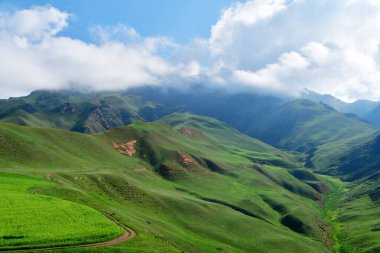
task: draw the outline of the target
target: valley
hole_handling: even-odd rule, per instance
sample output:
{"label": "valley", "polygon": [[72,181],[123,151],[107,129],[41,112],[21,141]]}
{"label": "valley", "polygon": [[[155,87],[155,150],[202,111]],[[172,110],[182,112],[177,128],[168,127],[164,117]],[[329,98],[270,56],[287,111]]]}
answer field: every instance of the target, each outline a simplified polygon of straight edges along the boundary
{"label": "valley", "polygon": [[[367,147],[367,136],[375,133],[376,128],[312,102],[302,100],[289,103],[271,105],[273,112],[261,118],[262,122],[253,126],[257,129],[265,125],[268,132],[277,132],[277,139],[267,139],[262,131],[253,130],[260,138],[256,139],[244,134],[222,121],[209,117],[176,110],[150,122],[138,120],[141,116],[127,125],[91,134],[65,130],[57,125],[42,126],[23,119],[20,126],[0,122],[0,161],[3,195],[10,203],[2,210],[4,218],[9,209],[21,210],[20,204],[37,206],[37,210],[50,210],[46,213],[18,212],[8,218],[13,225],[6,226],[14,230],[1,230],[2,236],[0,250],[60,247],[60,251],[101,252],[105,249],[110,252],[282,252],[285,247],[287,252],[376,252],[380,235],[376,219],[380,206],[376,201],[376,166],[360,177],[343,163],[336,167],[333,157],[338,160],[357,149],[345,149],[350,142],[358,143],[357,150],[363,150],[362,145]],[[62,231],[62,235],[51,233],[52,239],[39,237],[36,229],[44,234],[44,228],[35,226],[25,227],[23,220],[33,219],[30,215],[37,215],[43,220],[57,220],[46,224],[46,230]],[[56,111],[49,118],[61,117],[61,111],[48,106],[43,98],[38,104],[45,110]],[[125,231],[136,232],[135,238],[123,242],[116,239]],[[269,126],[281,125],[287,132],[279,132]],[[74,217],[87,212],[86,216],[76,221]],[[152,108],[158,108],[153,102],[145,101]],[[115,239],[117,244],[100,243]],[[285,124],[284,114],[293,125]],[[85,230],[80,230],[82,221],[86,223]],[[18,196],[13,203],[8,196]],[[109,110],[118,110],[107,104]],[[266,144],[258,139],[265,140],[273,145]],[[331,149],[341,150],[332,154]],[[341,122],[335,127],[333,121]],[[70,225],[73,221],[79,228]],[[92,124],[103,124],[101,120]],[[87,244],[92,247],[78,247]],[[36,201],[34,205],[27,201]],[[61,230],[56,222],[63,226]],[[20,183],[24,188],[18,189]]]}

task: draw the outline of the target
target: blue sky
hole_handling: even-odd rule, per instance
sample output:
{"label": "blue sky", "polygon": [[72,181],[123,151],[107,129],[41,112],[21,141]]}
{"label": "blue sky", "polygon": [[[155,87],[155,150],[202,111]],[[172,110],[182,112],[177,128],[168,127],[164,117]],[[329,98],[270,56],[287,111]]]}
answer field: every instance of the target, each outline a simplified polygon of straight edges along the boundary
{"label": "blue sky", "polygon": [[109,26],[124,24],[130,26],[137,30],[143,36],[165,36],[171,38],[180,43],[187,43],[194,38],[199,37],[206,38],[210,36],[210,28],[218,19],[222,10],[228,7],[236,1],[232,0],[48,0],[20,0],[4,1],[0,0],[0,9],[10,11],[10,10],[30,8],[34,5],[44,5],[49,4],[61,10],[75,15],[75,17],[71,17],[70,24],[68,28],[61,32],[61,35],[65,35],[87,41],[92,40],[88,29],[92,26],[96,25]]}

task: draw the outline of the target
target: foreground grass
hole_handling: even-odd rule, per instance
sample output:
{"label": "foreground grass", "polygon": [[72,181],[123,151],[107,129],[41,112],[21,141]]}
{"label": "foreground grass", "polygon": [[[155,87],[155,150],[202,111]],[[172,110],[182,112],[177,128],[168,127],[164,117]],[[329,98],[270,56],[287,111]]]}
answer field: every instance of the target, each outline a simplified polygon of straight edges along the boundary
{"label": "foreground grass", "polygon": [[337,220],[341,225],[340,239],[345,247],[342,247],[342,253],[355,253],[359,252],[372,253],[380,252],[380,225],[379,221],[380,213],[380,203],[377,201],[373,201],[367,193],[361,188],[366,188],[370,182],[366,182],[361,184],[352,186],[339,203],[339,214]]}
{"label": "foreground grass", "polygon": [[1,219],[0,228],[0,249],[34,248],[39,247],[83,244],[110,240],[122,234],[123,230],[98,212],[88,207],[71,202],[47,196],[30,193],[30,190],[37,187],[50,187],[52,184],[44,180],[37,179],[21,176],[6,174],[0,174],[0,215]]}

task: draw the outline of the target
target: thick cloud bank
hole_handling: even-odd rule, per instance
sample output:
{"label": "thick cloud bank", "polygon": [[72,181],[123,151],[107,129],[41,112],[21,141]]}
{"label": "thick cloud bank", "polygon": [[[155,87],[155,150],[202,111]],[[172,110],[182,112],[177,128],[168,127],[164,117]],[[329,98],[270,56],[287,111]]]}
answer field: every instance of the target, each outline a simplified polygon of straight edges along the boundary
{"label": "thick cloud bank", "polygon": [[21,10],[14,13],[0,13],[0,93],[2,97],[19,95],[37,89],[46,88],[50,89],[75,88],[94,90],[113,89],[121,89],[140,85],[157,84],[163,79],[169,79],[173,76],[184,77],[192,74],[194,66],[190,64],[171,64],[158,55],[158,51],[164,48],[175,48],[176,44],[165,38],[142,38],[131,28],[122,26],[109,28],[105,27],[94,27],[90,30],[96,35],[100,43],[92,44],[70,38],[56,35],[68,25],[69,14],[49,6],[43,6],[25,10]]}
{"label": "thick cloud bank", "polygon": [[169,84],[181,86],[190,81],[195,81],[229,88],[250,87],[263,91],[298,96],[304,88],[322,93],[329,93],[343,99],[352,100],[363,98],[380,100],[380,68],[379,64],[380,26],[380,2],[375,0],[252,0],[244,2],[240,2],[221,12],[220,18],[210,30],[210,38],[196,39],[189,45],[180,45],[165,37],[142,37],[132,28],[122,24],[111,28],[98,26],[89,28],[95,39],[93,43],[86,42],[58,35],[60,31],[69,25],[70,15],[51,6],[42,6],[10,13],[0,13],[0,91],[1,97],[24,94],[34,89],[47,88],[67,88],[72,87],[95,90],[110,89],[120,89],[145,85],[158,85]]}

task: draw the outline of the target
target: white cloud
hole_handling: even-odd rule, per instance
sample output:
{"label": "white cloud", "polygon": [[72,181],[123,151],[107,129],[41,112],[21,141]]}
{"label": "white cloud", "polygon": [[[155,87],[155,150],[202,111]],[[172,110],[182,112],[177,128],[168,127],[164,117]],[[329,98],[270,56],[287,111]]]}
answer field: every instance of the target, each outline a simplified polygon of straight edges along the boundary
{"label": "white cloud", "polygon": [[48,6],[40,7],[34,7],[30,9],[19,10],[11,14],[7,13],[0,13],[0,28],[3,33],[6,32],[14,36],[21,38],[26,38],[30,40],[39,40],[46,36],[52,36],[58,33],[68,25],[67,21],[69,14],[65,12],[62,12],[55,8]]}
{"label": "white cloud", "polygon": [[90,43],[62,36],[59,32],[69,25],[68,19],[72,15],[50,6],[41,6],[9,13],[0,12],[0,96],[24,94],[35,89],[44,88],[67,88],[72,86],[97,90],[104,89],[120,89],[149,84],[159,85],[164,84],[183,85],[190,80],[235,89],[242,85],[278,94],[297,95],[305,88],[323,93],[329,93],[346,100],[363,98],[380,100],[380,57],[379,53],[380,39],[380,2],[376,0],[251,0],[237,3],[222,12],[220,18],[211,29],[210,38],[196,39],[188,45],[181,45],[165,37],[142,37],[135,29],[121,24],[111,27],[93,26],[91,30],[95,43]]}
{"label": "white cloud", "polygon": [[[239,62],[241,55],[230,51],[243,44],[247,45],[254,46],[255,41],[253,40],[255,35],[252,32],[250,28],[255,27],[259,24],[265,21],[269,21],[274,16],[286,8],[285,0],[257,0],[253,1],[248,1],[244,3],[238,3],[232,7],[224,11],[216,24],[211,28],[210,45],[211,53],[215,56],[223,56],[227,58],[226,60],[229,61],[229,65]],[[248,30],[249,34],[245,34]]]}
{"label": "white cloud", "polygon": [[299,94],[305,88],[319,92],[332,94],[346,100],[354,100],[359,98],[376,99],[380,100],[380,68],[379,64],[380,28],[380,2],[373,0],[315,0],[251,0],[244,3],[239,3],[224,11],[216,25],[212,28],[209,43],[210,50],[217,64],[224,63],[232,74],[225,82],[248,85],[255,88],[295,95]]}
{"label": "white cloud", "polygon": [[106,90],[121,89],[150,84],[156,85],[175,76],[186,78],[190,75],[198,75],[199,67],[197,62],[193,60],[174,64],[165,59],[165,52],[179,46],[165,37],[153,37],[143,38],[132,28],[120,25],[113,27],[93,27],[92,32],[97,34],[99,43],[93,44],[67,37],[59,36],[59,32],[67,26],[69,14],[49,6],[44,6],[8,13],[0,13],[0,96],[5,97],[12,95],[23,95],[33,90],[46,88],[53,89],[59,89],[72,88],[94,90]]}

